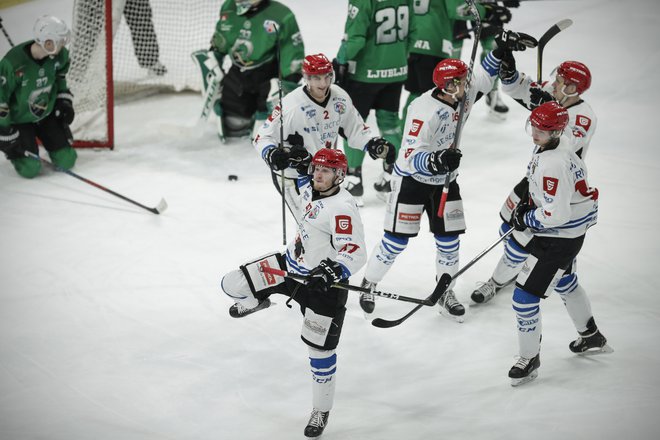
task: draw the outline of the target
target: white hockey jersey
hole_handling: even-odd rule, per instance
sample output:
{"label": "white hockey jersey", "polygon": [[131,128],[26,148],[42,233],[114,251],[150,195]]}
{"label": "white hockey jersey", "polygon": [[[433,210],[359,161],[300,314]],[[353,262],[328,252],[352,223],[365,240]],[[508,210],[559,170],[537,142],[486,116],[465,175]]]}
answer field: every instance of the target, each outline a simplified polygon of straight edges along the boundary
{"label": "white hockey jersey", "polygon": [[359,211],[354,199],[346,189],[340,188],[339,192],[331,196],[313,199],[313,193],[311,185],[306,185],[301,195],[303,211],[295,238],[288,246],[286,252],[286,261],[288,270],[305,276],[323,260],[327,258],[342,264],[345,279],[360,270],[366,262],[367,256],[365,245],[364,231]]}
{"label": "white hockey jersey", "polygon": [[[426,92],[414,100],[408,108],[401,148],[394,169],[395,173],[402,176],[411,176],[416,180],[423,183],[434,185],[444,185],[446,174],[432,175],[429,171],[427,165],[429,155],[433,152],[447,149],[453,144],[459,115],[459,105],[453,106],[439,100],[435,95],[438,90],[434,88]],[[480,64],[475,67],[465,104],[463,124],[467,121],[469,114],[479,92],[486,94],[491,90],[499,69],[500,61],[489,53]],[[456,173],[450,179],[455,180]]]}
{"label": "white hockey jersey", "polygon": [[[596,115],[590,105],[581,99],[579,102],[566,108],[569,114],[569,126],[565,133],[570,139],[573,151],[582,159],[586,159],[586,153],[596,129],[597,123]],[[538,85],[534,82],[532,78],[523,73],[519,72],[517,77],[511,83],[505,84],[503,81],[502,90],[513,98],[522,101],[528,109],[530,105],[530,90]],[[542,87],[545,92],[552,93],[552,84],[549,82],[545,82]]]}
{"label": "white hockey jersey", "polygon": [[534,235],[567,238],[575,238],[585,234],[587,229],[596,223],[598,210],[598,190],[589,187],[587,180],[587,170],[583,161],[573,151],[569,137],[562,136],[558,147],[552,150],[538,151],[538,146],[528,165],[527,176],[529,183],[529,194],[536,208],[526,214],[525,221],[534,231]]}
{"label": "white hockey jersey", "polygon": [[[333,84],[330,88],[329,96],[323,104],[319,104],[307,95],[304,87],[300,87],[283,97],[284,119],[283,138],[286,146],[286,140],[288,136],[297,132],[303,137],[305,148],[313,155],[322,148],[336,148],[338,143],[339,129],[341,128],[351,147],[366,151],[366,146],[369,140],[377,135],[364,122],[348,95],[343,89]],[[263,159],[267,150],[278,145],[280,140],[280,127],[281,121],[280,108],[278,105],[259,130],[253,144]],[[292,178],[298,177],[296,170],[288,167],[285,171],[285,176]]]}

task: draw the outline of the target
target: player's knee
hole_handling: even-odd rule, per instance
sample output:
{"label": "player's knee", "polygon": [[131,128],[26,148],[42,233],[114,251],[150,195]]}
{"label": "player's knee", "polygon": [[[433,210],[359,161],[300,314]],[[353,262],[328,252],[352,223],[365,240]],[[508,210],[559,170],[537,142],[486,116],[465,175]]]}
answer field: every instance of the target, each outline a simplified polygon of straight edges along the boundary
{"label": "player's knee", "polygon": [[563,276],[559,281],[554,289],[561,295],[567,295],[574,291],[578,286],[578,279],[577,274],[573,273],[569,274]]}
{"label": "player's knee", "polygon": [[41,161],[37,159],[30,157],[22,157],[11,161],[17,173],[22,177],[30,179],[36,177],[39,173],[41,169]]}
{"label": "player's knee", "polygon": [[77,155],[76,150],[69,146],[60,149],[49,152],[49,155],[54,165],[60,168],[67,170],[71,169],[75,164],[77,159]]}

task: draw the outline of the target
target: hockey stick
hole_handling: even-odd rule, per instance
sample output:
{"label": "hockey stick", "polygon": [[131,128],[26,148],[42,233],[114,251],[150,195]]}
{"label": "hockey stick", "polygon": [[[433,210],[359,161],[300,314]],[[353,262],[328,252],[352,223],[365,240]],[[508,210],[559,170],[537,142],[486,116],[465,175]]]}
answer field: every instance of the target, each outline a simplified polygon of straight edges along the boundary
{"label": "hockey stick", "polygon": [[[276,57],[278,65],[278,93],[280,112],[280,128],[279,132],[280,136],[280,144],[278,148],[283,149],[283,120],[284,122],[282,95],[282,77],[280,59],[279,26],[274,20],[265,20],[263,24],[265,31],[270,34],[275,33],[276,41]],[[281,197],[282,213],[283,245],[287,245],[286,232],[286,218],[285,181],[285,174],[284,169],[281,172]]]}
{"label": "hockey stick", "polygon": [[[458,149],[464,121],[466,103],[470,86],[470,82],[473,72],[474,64],[479,43],[482,26],[478,11],[476,7],[475,0],[466,0],[471,13],[475,17],[474,22],[473,29],[475,29],[475,37],[473,43],[469,68],[463,96],[459,105],[459,112],[456,130],[453,144],[449,148]],[[441,219],[443,216],[448,194],[451,176],[452,172],[447,171],[437,215]]]}
{"label": "hockey stick", "polygon": [[5,28],[2,23],[2,19],[0,16],[0,28],[9,43],[11,47],[14,47],[14,44]]}
{"label": "hockey stick", "polygon": [[573,24],[573,21],[569,19],[563,19],[558,22],[545,32],[539,40],[537,50],[537,82],[540,86],[542,82],[542,60],[544,48],[545,46],[553,37]]}
{"label": "hockey stick", "polygon": [[90,185],[113,195],[119,198],[155,214],[161,214],[168,206],[165,199],[161,199],[157,206],[153,208],[148,207],[109,189],[95,182],[81,176],[69,170],[62,168],[32,152],[26,151],[24,155],[39,160],[53,168],[54,170],[63,172]]}
{"label": "hockey stick", "polygon": [[[417,304],[420,306],[432,306],[436,304],[438,299],[432,295],[425,299],[410,297],[397,294],[379,291],[344,283],[334,283],[332,287],[364,293],[369,293],[377,296],[399,301],[407,302]],[[313,277],[300,275],[271,267],[263,267],[259,270],[266,273],[301,281],[308,281]]]}
{"label": "hockey stick", "polygon": [[[457,278],[465,272],[491,250],[515,231],[516,229],[512,228],[479,254],[456,273],[453,277],[446,273],[442,275],[429,299],[434,299],[436,303],[446,290],[453,280]],[[420,309],[422,305],[418,305],[404,316],[398,319],[392,320],[387,320],[380,318],[376,318],[371,322],[375,327],[384,328],[389,328],[397,326],[401,324]]]}

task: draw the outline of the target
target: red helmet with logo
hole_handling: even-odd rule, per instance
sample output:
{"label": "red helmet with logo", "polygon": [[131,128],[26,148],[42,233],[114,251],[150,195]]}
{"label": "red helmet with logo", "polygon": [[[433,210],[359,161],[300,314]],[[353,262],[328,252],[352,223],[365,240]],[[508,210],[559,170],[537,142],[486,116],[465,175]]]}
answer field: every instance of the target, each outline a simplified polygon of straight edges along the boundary
{"label": "red helmet with logo", "polygon": [[591,84],[591,74],[587,66],[582,63],[575,61],[565,61],[558,66],[557,71],[557,75],[563,77],[565,83],[576,85],[576,90],[578,94],[581,94],[588,90]]}
{"label": "red helmet with logo", "polygon": [[533,110],[530,116],[530,122],[533,127],[543,131],[561,131],[567,126],[569,119],[568,111],[555,101],[554,101],[544,103]]}
{"label": "red helmet with logo", "polygon": [[337,176],[343,178],[346,174],[348,166],[345,154],[340,149],[322,148],[314,154],[311,163],[312,167],[318,165],[335,169]]}
{"label": "red helmet with logo", "polygon": [[458,59],[444,59],[437,64],[433,72],[433,81],[437,88],[444,89],[447,82],[452,79],[466,77],[468,73],[468,67],[464,62]]}
{"label": "red helmet with logo", "polygon": [[302,68],[303,73],[307,75],[324,75],[333,72],[333,68],[332,64],[324,54],[316,54],[314,55],[308,55],[304,58]]}

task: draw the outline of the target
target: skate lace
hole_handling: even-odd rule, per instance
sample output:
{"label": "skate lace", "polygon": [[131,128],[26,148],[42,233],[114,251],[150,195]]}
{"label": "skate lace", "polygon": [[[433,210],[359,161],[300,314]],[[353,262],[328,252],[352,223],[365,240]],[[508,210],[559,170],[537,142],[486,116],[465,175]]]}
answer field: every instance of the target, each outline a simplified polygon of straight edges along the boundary
{"label": "skate lace", "polygon": [[237,312],[238,315],[242,315],[246,313],[246,312],[250,310],[251,309],[244,306],[240,303],[237,303],[235,304]]}
{"label": "skate lace", "polygon": [[324,427],[324,421],[323,412],[321,411],[313,410],[311,415],[310,418],[309,425],[312,426],[317,427],[319,428]]}
{"label": "skate lace", "polygon": [[514,368],[518,368],[522,370],[524,370],[530,362],[532,360],[527,358],[518,356],[517,358],[517,362],[514,364]]}
{"label": "skate lace", "polygon": [[484,298],[488,298],[494,296],[496,292],[496,287],[493,282],[492,280],[489,280],[485,282],[480,282],[476,285],[478,286],[475,292],[481,294]]}
{"label": "skate lace", "polygon": [[375,299],[375,295],[374,295],[371,293],[362,293],[362,299],[365,301],[372,301],[372,303]]}
{"label": "skate lace", "polygon": [[442,301],[443,305],[447,308],[451,308],[460,305],[455,296],[453,290],[450,290],[446,291],[442,298]]}

